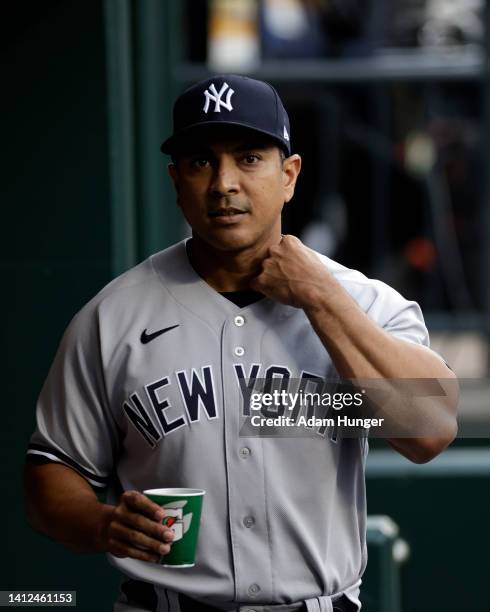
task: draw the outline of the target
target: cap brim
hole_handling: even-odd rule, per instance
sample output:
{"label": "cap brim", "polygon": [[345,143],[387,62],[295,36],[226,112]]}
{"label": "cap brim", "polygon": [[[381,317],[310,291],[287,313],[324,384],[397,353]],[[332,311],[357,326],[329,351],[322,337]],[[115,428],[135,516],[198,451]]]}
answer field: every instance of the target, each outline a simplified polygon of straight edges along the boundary
{"label": "cap brim", "polygon": [[262,130],[244,123],[229,121],[208,121],[206,122],[193,124],[173,135],[163,142],[160,148],[161,152],[170,155],[179,149],[180,146],[191,138],[193,133],[203,132],[211,130],[219,126],[234,126],[242,128],[252,132],[267,136],[276,142],[278,146],[282,149],[289,155],[291,154],[290,144],[280,138],[275,134],[265,130]]}

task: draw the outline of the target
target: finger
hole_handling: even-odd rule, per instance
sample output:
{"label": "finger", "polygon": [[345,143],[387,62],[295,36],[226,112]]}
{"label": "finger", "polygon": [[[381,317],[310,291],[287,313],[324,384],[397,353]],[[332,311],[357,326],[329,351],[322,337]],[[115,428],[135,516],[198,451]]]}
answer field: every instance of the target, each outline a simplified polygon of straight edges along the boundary
{"label": "finger", "polygon": [[164,518],[165,514],[162,508],[140,492],[136,491],[127,491],[122,495],[121,500],[126,506],[155,520],[161,521]]}
{"label": "finger", "polygon": [[302,244],[301,240],[295,236],[293,235],[285,234],[287,235],[283,235],[282,244],[286,245],[289,244]]}
{"label": "finger", "polygon": [[277,267],[277,263],[275,262],[273,258],[266,258],[262,263],[262,268],[263,272],[269,272]]}
{"label": "finger", "polygon": [[[279,245],[273,245],[270,247],[269,248],[269,257],[272,257],[280,255],[282,252],[282,248],[281,244],[277,244]],[[266,259],[263,261],[267,261],[267,257]]]}
{"label": "finger", "polygon": [[124,544],[116,541],[113,541],[109,550],[110,553],[117,557],[122,558],[128,557],[144,561],[156,563],[160,560],[161,556],[156,554],[133,547]]}
{"label": "finger", "polygon": [[158,555],[167,554],[170,549],[170,543],[164,543],[160,540],[154,539],[139,531],[132,529],[120,524],[114,524],[110,533],[110,538],[118,542],[123,542],[131,547],[141,549]]}
{"label": "finger", "polygon": [[116,513],[117,520],[128,527],[144,533],[149,536],[157,539],[169,541],[173,538],[173,531],[163,525],[158,521],[151,520],[140,514],[132,512],[128,510],[121,510]]}

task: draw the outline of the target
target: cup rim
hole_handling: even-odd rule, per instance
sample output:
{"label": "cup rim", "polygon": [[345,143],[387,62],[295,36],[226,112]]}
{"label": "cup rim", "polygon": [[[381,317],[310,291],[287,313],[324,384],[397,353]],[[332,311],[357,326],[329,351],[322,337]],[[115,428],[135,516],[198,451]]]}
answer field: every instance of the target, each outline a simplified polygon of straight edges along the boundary
{"label": "cup rim", "polygon": [[158,488],[156,489],[148,489],[143,491],[143,494],[147,495],[164,496],[184,497],[197,496],[202,496],[205,494],[205,490],[201,489],[191,488]]}

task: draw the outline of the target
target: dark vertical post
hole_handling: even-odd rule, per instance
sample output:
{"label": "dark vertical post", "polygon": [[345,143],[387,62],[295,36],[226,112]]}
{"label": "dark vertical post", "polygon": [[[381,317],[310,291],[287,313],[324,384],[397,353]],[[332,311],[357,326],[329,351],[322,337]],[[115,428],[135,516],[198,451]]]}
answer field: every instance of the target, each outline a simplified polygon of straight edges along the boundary
{"label": "dark vertical post", "polygon": [[131,9],[131,0],[105,0],[106,61],[107,65],[109,141],[111,192],[111,270],[113,275],[117,275],[136,263],[137,254],[136,207],[134,144],[133,66],[132,62]]}
{"label": "dark vertical post", "polygon": [[171,116],[172,102],[177,92],[173,74],[177,62],[180,58],[180,42],[182,34],[182,25],[180,19],[180,3],[169,0],[138,0],[135,4],[137,51],[136,55],[138,104],[137,108],[138,128],[138,189],[140,205],[140,221],[141,243],[139,255],[144,257],[169,245],[181,237],[183,223],[175,202],[175,195],[167,171],[168,159],[158,151],[164,137],[171,132]]}
{"label": "dark vertical post", "polygon": [[[381,274],[391,247],[390,241],[391,215],[391,186],[390,167],[391,161],[375,150],[371,151],[372,187],[371,251],[371,270],[374,275]],[[374,82],[370,88],[370,95],[372,107],[374,129],[378,132],[381,137],[389,142],[391,134],[391,114],[390,87],[389,82]],[[391,8],[387,1],[381,2],[371,2],[368,25],[369,47],[372,52],[386,42],[388,12]]]}
{"label": "dark vertical post", "polygon": [[[391,246],[390,236],[391,220],[391,183],[390,168],[391,160],[375,150],[372,153],[372,167],[373,177],[372,182],[373,204],[373,211],[371,227],[372,245],[372,271],[376,276],[381,274],[386,262]],[[372,86],[372,97],[374,121],[374,127],[381,137],[389,143],[391,139],[391,112],[389,84],[383,83],[377,83]]]}
{"label": "dark vertical post", "polygon": [[[483,267],[482,281],[484,284],[484,320],[485,322],[484,327],[487,337],[487,341],[490,336],[490,150],[490,73],[489,69],[490,47],[490,0],[486,0],[485,5],[485,40],[483,53],[482,72],[483,102],[484,144],[482,148],[484,185],[483,187],[484,199],[482,208],[483,214],[482,223],[484,228],[482,233],[483,245]],[[490,359],[486,366],[490,370]]]}

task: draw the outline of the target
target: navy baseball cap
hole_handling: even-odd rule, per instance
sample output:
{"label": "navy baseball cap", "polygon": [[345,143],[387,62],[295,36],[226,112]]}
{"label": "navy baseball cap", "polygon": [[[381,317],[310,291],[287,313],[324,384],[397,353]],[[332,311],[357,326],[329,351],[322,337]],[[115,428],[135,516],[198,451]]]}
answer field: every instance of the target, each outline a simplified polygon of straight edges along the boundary
{"label": "navy baseball cap", "polygon": [[229,74],[213,76],[194,85],[182,93],[175,102],[173,112],[173,135],[162,144],[161,152],[170,154],[176,150],[180,144],[205,127],[210,130],[214,126],[230,125],[243,127],[268,136],[276,141],[277,145],[289,156],[291,154],[289,118],[277,91],[268,83],[243,76]]}

